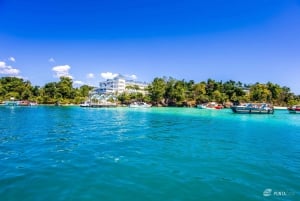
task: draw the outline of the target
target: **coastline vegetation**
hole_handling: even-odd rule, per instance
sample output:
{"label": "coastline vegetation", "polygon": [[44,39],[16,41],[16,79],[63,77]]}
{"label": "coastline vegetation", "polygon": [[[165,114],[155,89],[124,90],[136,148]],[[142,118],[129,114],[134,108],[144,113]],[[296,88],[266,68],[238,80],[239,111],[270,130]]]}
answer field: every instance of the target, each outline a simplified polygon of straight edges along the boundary
{"label": "coastline vegetation", "polygon": [[0,102],[8,100],[13,97],[17,100],[27,100],[39,103],[40,104],[55,104],[59,103],[64,104],[78,104],[83,101],[88,97],[89,92],[93,87],[87,86],[89,85],[84,85],[79,88],[74,88],[72,79],[65,77],[61,77],[58,82],[53,82],[47,83],[42,87],[36,86],[32,86],[31,81],[24,81],[23,79],[14,77],[2,77],[0,80]]}
{"label": "coastline vegetation", "polygon": [[[118,94],[118,99],[121,104],[128,104],[134,101],[142,101],[150,103],[157,106],[191,106],[212,101],[225,105],[227,104],[243,102],[266,102],[281,106],[289,106],[300,103],[300,95],[296,95],[287,87],[269,82],[264,84],[260,83],[250,84],[245,84],[231,80],[224,82],[211,79],[197,83],[192,80],[188,81],[175,79],[171,77],[156,77],[149,85],[145,93],[138,92],[134,93],[124,93]],[[0,102],[7,100],[13,97],[17,100],[27,100],[36,102],[40,104],[54,104],[58,103],[65,104],[78,104],[84,101],[88,98],[89,94],[93,87],[86,85],[74,89],[72,79],[65,77],[61,77],[59,81],[47,83],[43,86],[33,86],[30,81],[23,80],[22,78],[10,77],[2,77],[0,80]],[[137,87],[135,91],[139,91]]]}

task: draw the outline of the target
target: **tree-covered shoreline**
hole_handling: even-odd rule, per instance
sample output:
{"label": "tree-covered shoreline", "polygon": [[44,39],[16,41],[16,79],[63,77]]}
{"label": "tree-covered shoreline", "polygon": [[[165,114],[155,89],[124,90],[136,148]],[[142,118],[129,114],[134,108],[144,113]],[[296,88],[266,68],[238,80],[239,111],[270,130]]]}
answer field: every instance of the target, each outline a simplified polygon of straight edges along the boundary
{"label": "tree-covered shoreline", "polygon": [[[188,81],[175,79],[171,77],[156,77],[149,85],[145,93],[135,92],[137,93],[130,93],[126,92],[116,95],[120,104],[128,104],[134,101],[144,101],[156,106],[191,106],[212,101],[225,105],[228,104],[243,102],[266,102],[281,106],[289,106],[300,103],[300,96],[291,92],[290,88],[269,82],[265,83],[245,84],[239,81],[235,81],[231,80],[224,82],[211,79],[197,83],[192,80]],[[65,104],[78,104],[88,99],[89,93],[94,87],[84,85],[78,88],[74,88],[72,79],[62,76],[58,82],[50,82],[41,87],[32,85],[30,81],[24,80],[22,78],[10,77],[2,77],[0,80],[0,103],[13,97],[17,100],[27,100],[36,102],[40,104],[54,104],[58,103]]]}

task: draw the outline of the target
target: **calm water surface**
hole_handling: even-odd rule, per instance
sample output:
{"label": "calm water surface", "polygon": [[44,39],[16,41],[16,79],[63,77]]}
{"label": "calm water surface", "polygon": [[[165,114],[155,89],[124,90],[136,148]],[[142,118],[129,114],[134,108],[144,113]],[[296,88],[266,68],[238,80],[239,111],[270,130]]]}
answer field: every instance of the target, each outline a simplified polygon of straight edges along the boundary
{"label": "calm water surface", "polygon": [[[300,115],[289,114],[285,111],[276,111],[274,115],[242,115],[234,114],[229,110],[214,111],[191,108],[162,108],[140,109],[121,108],[105,109],[70,107],[8,107],[0,106],[0,200],[6,201],[83,200],[122,200],[126,201],[139,200],[143,201],[166,200],[178,201],[185,200],[217,200],[221,201],[244,200],[300,200]],[[270,196],[263,196],[264,189],[272,189]]]}

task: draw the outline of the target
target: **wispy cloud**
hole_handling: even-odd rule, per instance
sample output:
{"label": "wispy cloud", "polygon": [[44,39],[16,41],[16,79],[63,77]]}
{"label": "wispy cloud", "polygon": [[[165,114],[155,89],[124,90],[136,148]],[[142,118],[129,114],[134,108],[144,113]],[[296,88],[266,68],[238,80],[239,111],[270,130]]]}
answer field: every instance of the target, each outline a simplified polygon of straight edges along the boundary
{"label": "wispy cloud", "polygon": [[15,58],[13,57],[9,57],[9,61],[16,62]]}
{"label": "wispy cloud", "polygon": [[10,76],[18,76],[18,75],[20,72],[20,70],[16,68],[13,68],[13,67],[6,64],[5,62],[1,61],[0,62],[0,74],[2,74]]}
{"label": "wispy cloud", "polygon": [[80,86],[85,84],[83,81],[77,80],[73,82],[75,86],[76,85],[79,85]]}
{"label": "wispy cloud", "polygon": [[105,79],[112,79],[118,76],[120,74],[117,74],[109,72],[104,72],[106,73],[101,73],[101,77]]}
{"label": "wispy cloud", "polygon": [[133,74],[134,75],[126,75],[126,77],[130,78],[128,79],[136,80],[137,78],[137,76]]}
{"label": "wispy cloud", "polygon": [[90,73],[86,75],[86,78],[90,79],[95,78],[95,75],[92,73]]}
{"label": "wispy cloud", "polygon": [[53,63],[55,63],[54,57],[53,59],[52,57],[48,59],[48,62]]}
{"label": "wispy cloud", "polygon": [[54,76],[58,78],[63,77],[68,77],[72,79],[74,78],[69,74],[69,70],[72,68],[68,65],[63,65],[61,66],[55,66],[52,68],[52,72],[53,70],[55,74]]}

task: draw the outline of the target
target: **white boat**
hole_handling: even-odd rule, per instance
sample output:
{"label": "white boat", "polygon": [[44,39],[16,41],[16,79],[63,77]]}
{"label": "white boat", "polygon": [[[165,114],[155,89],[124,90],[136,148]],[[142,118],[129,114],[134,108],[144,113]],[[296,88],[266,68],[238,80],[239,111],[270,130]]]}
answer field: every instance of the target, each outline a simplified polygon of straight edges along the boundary
{"label": "white boat", "polygon": [[130,104],[129,107],[132,108],[147,108],[151,107],[151,105],[144,102],[134,102]]}
{"label": "white boat", "polygon": [[198,107],[196,108],[203,109],[207,109],[207,108],[206,104],[201,104],[196,106]]}
{"label": "white boat", "polygon": [[209,102],[209,103],[197,105],[197,108],[202,109],[223,109],[223,106],[220,104],[218,104],[214,102]]}
{"label": "white boat", "polygon": [[270,105],[265,103],[246,103],[246,104],[235,106],[231,107],[231,108],[234,113],[243,114],[272,114],[274,113],[274,109],[273,106]]}
{"label": "white boat", "polygon": [[90,107],[91,106],[90,102],[86,101],[85,102],[80,104],[80,107]]}
{"label": "white boat", "polygon": [[19,102],[17,101],[5,101],[4,104],[6,106],[18,106],[19,104]]}

